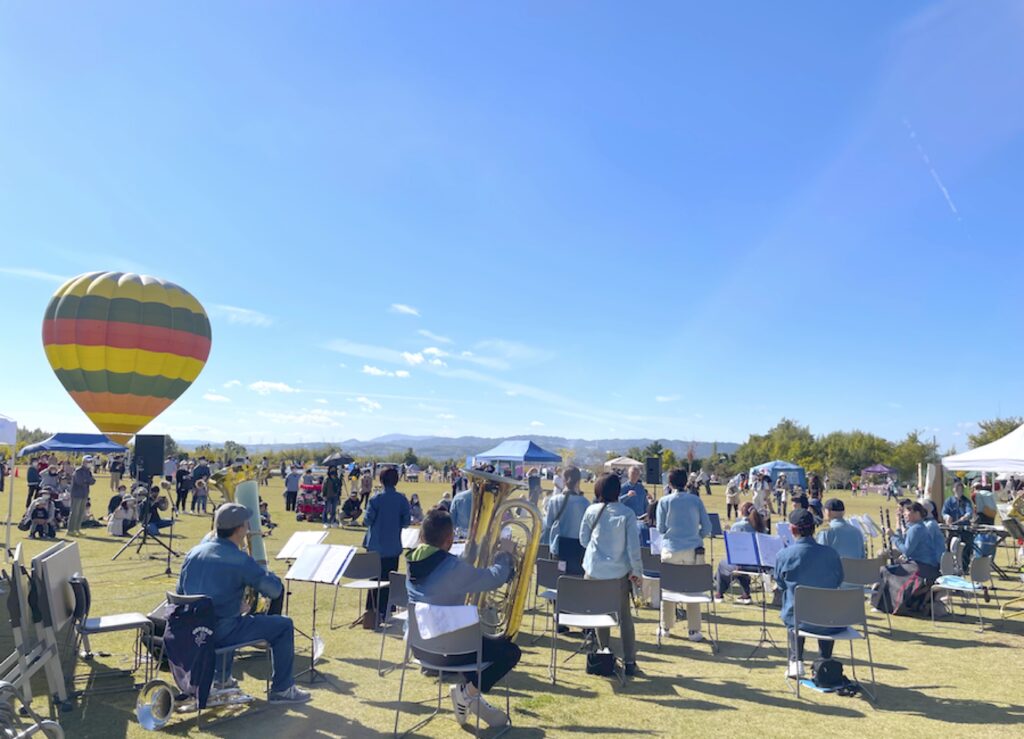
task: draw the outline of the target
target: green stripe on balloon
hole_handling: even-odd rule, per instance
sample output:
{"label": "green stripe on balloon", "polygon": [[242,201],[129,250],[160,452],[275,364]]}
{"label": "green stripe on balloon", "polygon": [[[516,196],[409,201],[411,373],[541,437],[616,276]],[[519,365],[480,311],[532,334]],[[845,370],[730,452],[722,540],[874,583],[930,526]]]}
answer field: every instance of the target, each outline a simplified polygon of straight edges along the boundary
{"label": "green stripe on balloon", "polygon": [[66,295],[57,300],[51,301],[46,310],[45,318],[87,319],[133,323],[185,331],[207,338],[211,338],[210,324],[207,317],[184,308],[173,308],[167,305],[155,302],[121,298],[108,299],[104,297],[89,295],[83,297]]}
{"label": "green stripe on balloon", "polygon": [[54,371],[64,387],[70,392],[93,392],[100,393],[107,392],[122,395],[150,396],[171,399],[176,399],[192,384],[188,381],[158,376],[149,376],[136,373],[119,373],[104,371],[61,370]]}

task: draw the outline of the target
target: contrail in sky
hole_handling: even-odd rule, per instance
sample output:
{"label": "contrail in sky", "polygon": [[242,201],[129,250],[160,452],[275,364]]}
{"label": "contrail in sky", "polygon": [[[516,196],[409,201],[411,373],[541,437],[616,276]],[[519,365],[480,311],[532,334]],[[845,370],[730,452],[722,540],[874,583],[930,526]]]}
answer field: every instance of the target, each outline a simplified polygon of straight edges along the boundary
{"label": "contrail in sky", "polygon": [[958,209],[950,194],[933,165],[929,157],[918,140],[916,133],[908,119],[904,119],[903,121],[914,144],[922,160],[928,169],[931,176],[940,190],[950,210],[957,220],[962,222],[962,218],[959,213]]}

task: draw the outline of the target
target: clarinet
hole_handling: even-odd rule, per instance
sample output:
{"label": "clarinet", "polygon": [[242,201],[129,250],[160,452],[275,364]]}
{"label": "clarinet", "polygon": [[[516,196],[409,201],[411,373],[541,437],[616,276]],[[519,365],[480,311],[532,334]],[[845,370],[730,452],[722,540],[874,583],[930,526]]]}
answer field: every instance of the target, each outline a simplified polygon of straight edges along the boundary
{"label": "clarinet", "polygon": [[[892,538],[890,533],[889,538],[888,554],[890,563],[891,565],[896,561],[892,550]],[[887,508],[884,512],[886,529],[891,531],[891,523],[890,512]]]}

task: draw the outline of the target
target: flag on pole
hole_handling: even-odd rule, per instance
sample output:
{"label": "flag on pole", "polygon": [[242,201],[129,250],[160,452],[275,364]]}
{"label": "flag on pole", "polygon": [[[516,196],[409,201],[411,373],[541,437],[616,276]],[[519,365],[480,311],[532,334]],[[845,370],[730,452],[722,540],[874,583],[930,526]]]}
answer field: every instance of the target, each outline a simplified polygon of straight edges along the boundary
{"label": "flag on pole", "polygon": [[8,444],[14,447],[17,442],[17,423],[12,419],[4,415],[0,414],[0,444]]}

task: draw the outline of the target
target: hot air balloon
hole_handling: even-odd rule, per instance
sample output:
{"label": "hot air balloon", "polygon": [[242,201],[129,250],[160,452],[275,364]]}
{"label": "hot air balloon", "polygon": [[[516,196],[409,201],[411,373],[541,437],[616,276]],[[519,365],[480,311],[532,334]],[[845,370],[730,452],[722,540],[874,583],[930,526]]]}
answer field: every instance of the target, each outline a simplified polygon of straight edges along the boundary
{"label": "hot air balloon", "polygon": [[203,369],[211,347],[211,327],[206,313],[195,297],[178,285],[150,276],[116,272],[92,272],[72,278],[57,290],[46,309],[42,332],[46,355],[60,382],[100,431],[113,440],[123,444],[170,405],[189,387]]}

